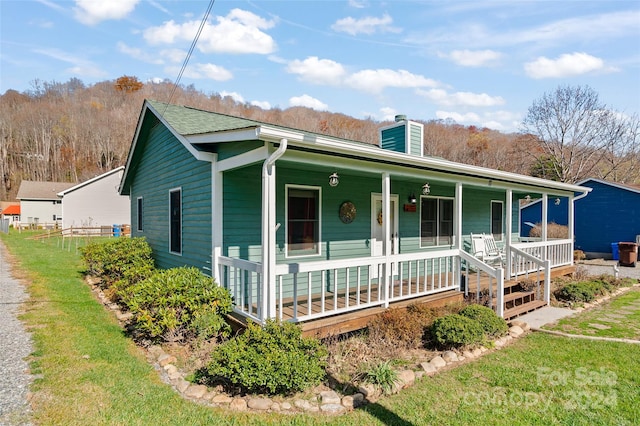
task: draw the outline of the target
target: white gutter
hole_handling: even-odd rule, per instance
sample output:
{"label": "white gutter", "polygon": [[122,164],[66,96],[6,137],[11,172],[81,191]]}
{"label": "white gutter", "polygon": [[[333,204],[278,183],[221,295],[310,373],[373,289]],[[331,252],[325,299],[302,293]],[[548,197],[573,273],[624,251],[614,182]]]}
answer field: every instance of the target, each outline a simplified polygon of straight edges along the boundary
{"label": "white gutter", "polygon": [[275,250],[275,218],[276,214],[275,201],[275,171],[273,167],[276,161],[285,153],[288,143],[286,138],[281,138],[279,148],[264,161],[262,169],[262,268],[262,293],[261,320],[265,320],[268,318],[275,318],[275,261],[276,257]]}

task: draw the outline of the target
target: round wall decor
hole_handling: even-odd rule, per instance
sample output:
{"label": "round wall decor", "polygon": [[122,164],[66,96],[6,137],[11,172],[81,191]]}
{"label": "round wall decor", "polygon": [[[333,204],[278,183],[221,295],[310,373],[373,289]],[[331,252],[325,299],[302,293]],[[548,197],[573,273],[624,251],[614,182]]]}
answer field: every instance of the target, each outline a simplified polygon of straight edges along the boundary
{"label": "round wall decor", "polygon": [[341,221],[346,224],[351,223],[355,219],[356,215],[356,207],[351,201],[346,201],[341,204],[339,211],[339,216]]}

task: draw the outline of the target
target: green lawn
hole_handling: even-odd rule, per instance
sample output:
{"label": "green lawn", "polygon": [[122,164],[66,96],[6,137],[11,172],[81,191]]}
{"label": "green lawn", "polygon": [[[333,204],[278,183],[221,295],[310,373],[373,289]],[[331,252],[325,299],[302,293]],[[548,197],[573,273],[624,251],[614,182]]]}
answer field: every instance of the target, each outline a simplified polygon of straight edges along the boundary
{"label": "green lawn", "polygon": [[37,242],[25,239],[25,234],[12,233],[1,237],[19,263],[18,267],[28,284],[30,296],[23,319],[32,333],[35,345],[31,366],[38,378],[32,386],[35,423],[46,425],[143,425],[156,424],[179,425],[414,425],[519,424],[632,425],[640,423],[640,364],[637,345],[569,339],[542,334],[531,334],[506,348],[488,354],[480,359],[420,381],[411,388],[343,416],[331,418],[322,416],[233,413],[200,405],[184,400],[168,386],[161,382],[156,371],[146,362],[143,352],[124,335],[112,314],[97,302],[82,279],[82,265],[75,251],[62,250],[53,242]]}
{"label": "green lawn", "polygon": [[593,335],[591,336],[622,338],[640,340],[640,288],[634,286],[631,290],[599,306],[561,320],[555,325],[546,328],[572,334]]}

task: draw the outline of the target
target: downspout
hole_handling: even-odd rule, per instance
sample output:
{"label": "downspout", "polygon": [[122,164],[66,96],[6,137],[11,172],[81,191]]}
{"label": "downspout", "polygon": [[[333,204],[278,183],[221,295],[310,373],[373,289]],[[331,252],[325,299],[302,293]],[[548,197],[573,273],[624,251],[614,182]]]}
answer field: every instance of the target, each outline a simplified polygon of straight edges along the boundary
{"label": "downspout", "polygon": [[275,318],[275,233],[275,224],[271,225],[275,220],[275,171],[273,167],[276,161],[283,156],[287,148],[287,138],[281,138],[279,148],[274,152],[264,161],[262,169],[262,238],[261,242],[262,254],[262,259],[261,306],[260,319],[264,323],[267,318]]}

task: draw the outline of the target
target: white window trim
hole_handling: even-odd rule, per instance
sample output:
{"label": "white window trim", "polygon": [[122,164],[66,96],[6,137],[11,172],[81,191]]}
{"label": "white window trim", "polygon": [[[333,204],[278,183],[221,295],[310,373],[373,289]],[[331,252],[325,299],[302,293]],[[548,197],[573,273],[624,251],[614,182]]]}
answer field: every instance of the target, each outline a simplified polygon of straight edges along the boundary
{"label": "white window trim", "polygon": [[[184,240],[183,227],[183,200],[182,187],[177,187],[169,190],[168,204],[169,214],[169,234],[168,245],[169,253],[179,256],[182,256],[183,252],[183,244]],[[180,192],[180,252],[176,252],[171,250],[172,243],[171,238],[171,194],[174,192]]]}
{"label": "white window trim", "polygon": [[[323,251],[322,250],[322,187],[314,186],[290,184],[285,184],[285,228],[284,247],[285,259],[294,258],[306,258],[317,257],[321,255]],[[289,189],[315,190],[318,191],[318,232],[317,253],[291,254],[289,253],[288,242],[288,209]]]}
{"label": "white window trim", "polygon": [[440,226],[439,213],[440,215],[439,202],[438,207],[436,222],[436,239],[438,243],[434,245],[423,245],[422,240],[422,199],[437,199],[452,200],[454,203],[454,208],[452,220],[455,224],[455,197],[437,196],[426,195],[421,195],[420,198],[419,226],[419,244],[420,248],[426,248],[449,247],[452,245],[455,240],[455,229],[452,229],[452,243],[450,244],[439,244],[440,234],[439,235]]}
{"label": "white window trim", "polygon": [[143,224],[144,204],[144,198],[141,196],[136,198],[136,218],[137,222],[136,227],[137,232],[143,232],[144,230]]}
{"label": "white window trim", "polygon": [[501,220],[501,227],[500,238],[494,240],[501,242],[504,241],[505,227],[505,214],[504,201],[500,200],[491,200],[490,205],[490,216],[489,229],[491,234],[493,235],[493,203],[501,204],[501,209],[502,213]]}

